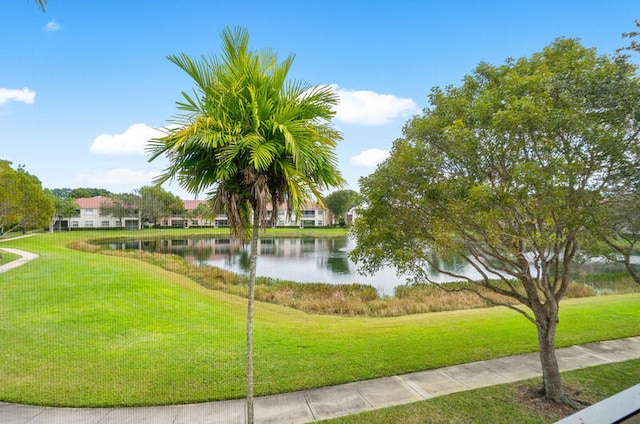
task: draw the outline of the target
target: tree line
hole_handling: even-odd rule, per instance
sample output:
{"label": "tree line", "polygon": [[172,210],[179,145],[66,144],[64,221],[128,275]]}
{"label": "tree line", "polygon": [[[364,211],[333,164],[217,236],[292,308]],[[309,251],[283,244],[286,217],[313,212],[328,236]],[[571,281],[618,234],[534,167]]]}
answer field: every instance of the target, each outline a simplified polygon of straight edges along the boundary
{"label": "tree line", "polygon": [[[100,207],[100,215],[111,215],[119,219],[134,216],[138,218],[140,229],[144,223],[158,225],[160,218],[185,213],[183,201],[178,197],[158,186],[144,186],[129,193],[113,193],[103,188],[66,188],[44,189],[39,179],[30,173],[21,164],[14,168],[11,162],[0,159],[0,237],[11,232],[48,228],[51,232],[59,228],[62,220],[76,216],[79,212],[79,207],[76,202],[77,199],[101,196],[108,198]],[[211,208],[201,204],[195,212],[200,216],[211,216]]]}
{"label": "tree line", "polygon": [[[159,225],[161,218],[178,214],[187,214],[183,202],[179,197],[158,186],[144,186],[129,193],[115,193],[103,188],[88,187],[44,189],[39,179],[30,173],[21,164],[14,169],[10,161],[2,160],[0,164],[0,235],[18,230],[28,230],[49,228],[50,231],[59,230],[62,220],[77,216],[79,209],[75,199],[103,196],[109,199],[100,206],[100,214],[104,216],[110,215],[121,220],[126,217],[137,217],[140,229],[144,224]],[[326,205],[340,225],[345,225],[347,212],[359,204],[360,195],[355,190],[337,190],[326,196]],[[189,211],[194,217],[213,217],[213,209],[211,204],[199,204],[195,211]]]}

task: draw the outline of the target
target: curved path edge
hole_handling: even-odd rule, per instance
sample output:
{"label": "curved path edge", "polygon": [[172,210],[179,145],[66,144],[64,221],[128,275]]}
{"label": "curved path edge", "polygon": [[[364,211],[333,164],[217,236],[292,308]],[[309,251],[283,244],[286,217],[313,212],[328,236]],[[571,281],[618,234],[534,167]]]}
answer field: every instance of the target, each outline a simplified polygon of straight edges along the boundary
{"label": "curved path edge", "polygon": [[[396,405],[406,404],[448,394],[539,377],[541,373],[539,357],[538,352],[488,360],[443,368],[290,393],[255,398],[255,422],[260,423],[308,423]],[[64,424],[68,423],[87,424],[131,423],[190,424],[245,423],[245,399],[196,404],[144,407],[102,408],[62,408],[33,406],[0,402],[0,422],[15,424]],[[566,371],[640,358],[640,336],[597,342],[557,349],[557,355],[561,371]]]}
{"label": "curved path edge", "polygon": [[39,255],[34,253],[18,249],[10,248],[0,248],[1,251],[4,251],[22,256],[20,258],[13,261],[0,266],[0,273],[3,273],[22,265],[31,261],[39,257]]}

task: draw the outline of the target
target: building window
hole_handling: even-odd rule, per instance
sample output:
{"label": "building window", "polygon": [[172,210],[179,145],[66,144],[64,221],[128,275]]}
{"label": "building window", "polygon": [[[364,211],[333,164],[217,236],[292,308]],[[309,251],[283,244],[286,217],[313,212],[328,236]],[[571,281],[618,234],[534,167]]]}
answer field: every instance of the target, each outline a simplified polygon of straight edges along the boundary
{"label": "building window", "polygon": [[72,227],[77,227],[75,228],[79,227],[79,222],[77,221],[72,221]]}
{"label": "building window", "polygon": [[85,221],[84,223],[84,227],[93,227],[93,221]]}
{"label": "building window", "polygon": [[109,227],[109,221],[101,221],[101,226],[104,227]]}
{"label": "building window", "polygon": [[88,208],[86,209],[85,210],[85,215],[89,216],[93,215],[94,209]]}

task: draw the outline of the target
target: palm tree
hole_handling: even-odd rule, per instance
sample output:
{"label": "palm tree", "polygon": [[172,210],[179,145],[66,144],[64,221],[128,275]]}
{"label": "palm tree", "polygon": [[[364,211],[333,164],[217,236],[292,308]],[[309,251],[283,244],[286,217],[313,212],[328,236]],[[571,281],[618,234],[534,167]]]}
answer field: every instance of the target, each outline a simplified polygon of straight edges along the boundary
{"label": "palm tree", "polygon": [[271,50],[253,51],[248,49],[249,35],[244,28],[226,29],[220,34],[223,44],[221,57],[203,57],[198,62],[183,54],[168,56],[170,60],[186,72],[196,82],[193,94],[182,93],[184,100],[176,104],[181,113],[176,116],[164,137],[150,141],[150,161],[165,155],[170,163],[157,180],[158,184],[174,179],[189,192],[197,194],[204,192],[213,200],[215,214],[222,209],[226,213],[233,235],[245,238],[251,237],[250,275],[248,293],[247,334],[247,414],[249,423],[253,422],[253,305],[259,228],[267,223],[267,205],[273,205],[272,221],[276,219],[278,206],[285,203],[290,211],[298,212],[307,200],[314,199],[323,204],[322,191],[344,184],[344,180],[338,170],[334,148],[342,135],[329,124],[339,97],[327,86],[314,86],[285,80],[295,57],[291,54],[283,62],[278,62],[277,54]]}

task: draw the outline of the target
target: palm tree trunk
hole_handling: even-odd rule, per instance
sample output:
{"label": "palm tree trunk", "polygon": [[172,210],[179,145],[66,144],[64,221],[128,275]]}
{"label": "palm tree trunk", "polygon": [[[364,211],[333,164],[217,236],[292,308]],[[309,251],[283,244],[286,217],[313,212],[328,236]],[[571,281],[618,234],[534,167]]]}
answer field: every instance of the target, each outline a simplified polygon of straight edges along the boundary
{"label": "palm tree trunk", "polygon": [[254,410],[253,363],[253,317],[254,297],[256,274],[257,259],[258,253],[258,235],[260,224],[260,217],[258,211],[254,211],[250,259],[250,273],[248,299],[247,322],[247,342],[246,373],[247,395],[247,424],[254,424]]}

